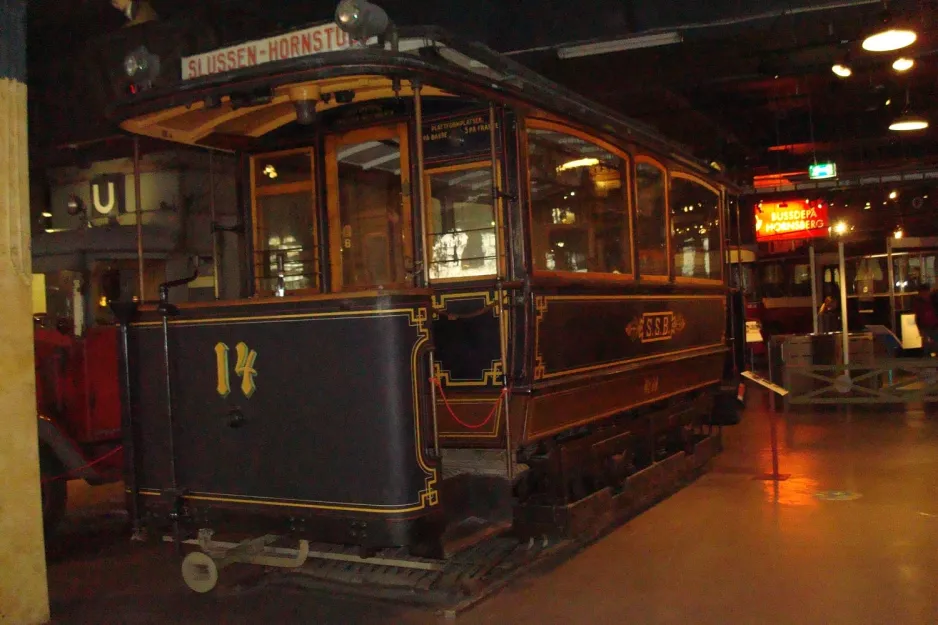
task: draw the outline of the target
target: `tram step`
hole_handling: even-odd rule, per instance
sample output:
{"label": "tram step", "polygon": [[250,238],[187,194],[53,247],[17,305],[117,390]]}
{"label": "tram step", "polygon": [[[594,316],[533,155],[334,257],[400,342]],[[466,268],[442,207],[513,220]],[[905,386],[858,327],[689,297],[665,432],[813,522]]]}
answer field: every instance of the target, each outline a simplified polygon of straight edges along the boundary
{"label": "tram step", "polygon": [[[442,453],[443,479],[447,479],[463,474],[484,475],[498,477],[507,477],[508,473],[505,450],[457,448],[443,448]],[[516,475],[527,469],[526,465],[520,464],[513,457],[512,462],[512,475]]]}

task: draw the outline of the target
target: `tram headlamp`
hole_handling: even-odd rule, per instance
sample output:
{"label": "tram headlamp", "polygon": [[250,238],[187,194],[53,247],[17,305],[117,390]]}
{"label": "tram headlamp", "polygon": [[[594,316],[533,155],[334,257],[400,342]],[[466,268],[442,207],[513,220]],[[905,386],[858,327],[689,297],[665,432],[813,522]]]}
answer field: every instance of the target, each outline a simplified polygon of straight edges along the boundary
{"label": "tram headlamp", "polygon": [[148,51],[146,47],[141,46],[126,56],[123,65],[125,75],[130,79],[132,86],[138,89],[150,87],[159,74],[160,70],[160,60],[158,56]]}
{"label": "tram headlamp", "polygon": [[341,0],[337,7],[335,14],[335,21],[338,27],[356,40],[363,41],[386,33],[391,25],[388,15],[382,8],[365,0]]}

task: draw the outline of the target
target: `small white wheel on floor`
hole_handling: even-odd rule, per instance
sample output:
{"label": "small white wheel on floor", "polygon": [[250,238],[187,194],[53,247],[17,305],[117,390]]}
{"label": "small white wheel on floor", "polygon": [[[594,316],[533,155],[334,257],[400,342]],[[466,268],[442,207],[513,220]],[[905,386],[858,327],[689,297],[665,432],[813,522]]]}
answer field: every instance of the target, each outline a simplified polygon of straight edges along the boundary
{"label": "small white wheel on floor", "polygon": [[209,556],[203,552],[196,551],[189,554],[184,558],[181,567],[183,579],[187,586],[194,591],[198,593],[206,593],[212,590],[216,586],[218,579],[218,567],[214,560]]}

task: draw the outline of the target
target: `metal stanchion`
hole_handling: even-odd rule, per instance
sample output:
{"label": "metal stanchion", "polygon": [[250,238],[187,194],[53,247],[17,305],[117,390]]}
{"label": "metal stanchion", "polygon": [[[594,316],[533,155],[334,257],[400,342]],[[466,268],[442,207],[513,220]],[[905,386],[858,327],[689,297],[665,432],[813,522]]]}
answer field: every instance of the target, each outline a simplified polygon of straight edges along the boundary
{"label": "metal stanchion", "polygon": [[[787,480],[791,474],[779,474],[779,460],[777,428],[776,393],[770,386],[765,386],[770,393],[770,405],[769,416],[772,469],[772,473],[766,473],[756,477],[755,479],[773,481],[778,482]],[[774,351],[772,348],[772,341],[770,340],[767,347],[767,351],[769,363],[769,372],[770,384],[773,373],[774,365]],[[771,386],[775,386],[773,382]]]}

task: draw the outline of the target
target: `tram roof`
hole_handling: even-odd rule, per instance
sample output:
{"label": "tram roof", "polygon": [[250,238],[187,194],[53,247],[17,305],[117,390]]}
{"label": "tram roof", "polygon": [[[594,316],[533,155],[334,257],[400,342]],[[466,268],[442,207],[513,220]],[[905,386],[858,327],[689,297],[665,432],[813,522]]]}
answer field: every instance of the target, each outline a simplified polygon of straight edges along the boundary
{"label": "tram roof", "polygon": [[[183,143],[210,146],[205,140],[214,133],[255,138],[296,119],[294,101],[346,89],[356,90],[355,102],[395,95],[393,79],[402,80],[397,95],[412,95],[412,84],[419,79],[424,95],[474,95],[510,102],[515,101],[625,141],[633,141],[713,177],[722,178],[718,171],[648,125],[628,118],[550,80],[478,42],[467,41],[436,27],[410,27],[399,30],[398,50],[373,45],[350,48],[267,62],[226,72],[211,74],[143,91],[117,102],[108,113],[128,131]],[[317,102],[317,112],[341,104]]]}

